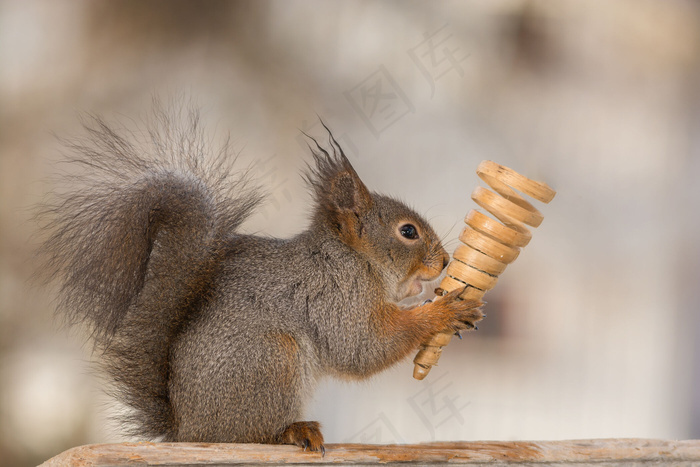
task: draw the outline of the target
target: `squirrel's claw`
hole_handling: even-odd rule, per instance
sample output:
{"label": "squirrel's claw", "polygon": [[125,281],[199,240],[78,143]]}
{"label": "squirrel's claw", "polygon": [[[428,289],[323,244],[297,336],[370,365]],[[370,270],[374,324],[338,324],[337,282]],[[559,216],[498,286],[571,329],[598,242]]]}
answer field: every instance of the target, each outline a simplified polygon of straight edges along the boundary
{"label": "squirrel's claw", "polygon": [[324,456],[325,458],[326,449],[325,451],[325,447],[322,443],[320,446],[320,450],[323,458]]}
{"label": "squirrel's claw", "polygon": [[325,448],[323,445],[324,440],[320,430],[320,426],[317,422],[302,421],[293,423],[285,429],[278,439],[277,443],[284,444],[293,444],[302,448],[304,452],[309,451],[321,451],[322,455],[325,455]]}

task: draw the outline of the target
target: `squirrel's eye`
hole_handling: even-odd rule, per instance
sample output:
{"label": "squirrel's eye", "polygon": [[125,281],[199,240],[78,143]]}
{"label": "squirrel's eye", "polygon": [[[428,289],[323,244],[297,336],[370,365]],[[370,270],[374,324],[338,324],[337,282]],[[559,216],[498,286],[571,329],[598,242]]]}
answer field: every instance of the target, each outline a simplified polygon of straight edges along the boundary
{"label": "squirrel's eye", "polygon": [[414,240],[418,238],[419,237],[418,232],[415,226],[411,224],[406,224],[402,226],[401,226],[399,230],[401,235],[406,238],[409,239]]}

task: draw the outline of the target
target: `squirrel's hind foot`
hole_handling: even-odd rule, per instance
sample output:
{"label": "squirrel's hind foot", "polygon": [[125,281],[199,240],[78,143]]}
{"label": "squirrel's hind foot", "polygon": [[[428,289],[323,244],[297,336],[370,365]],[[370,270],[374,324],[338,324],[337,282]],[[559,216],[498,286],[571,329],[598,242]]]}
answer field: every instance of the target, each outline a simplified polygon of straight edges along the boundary
{"label": "squirrel's hind foot", "polygon": [[320,423],[313,421],[301,421],[290,424],[282,433],[279,438],[280,444],[293,444],[302,447],[304,451],[308,450],[313,451],[320,451],[323,457],[325,455],[325,451],[323,435],[320,430]]}

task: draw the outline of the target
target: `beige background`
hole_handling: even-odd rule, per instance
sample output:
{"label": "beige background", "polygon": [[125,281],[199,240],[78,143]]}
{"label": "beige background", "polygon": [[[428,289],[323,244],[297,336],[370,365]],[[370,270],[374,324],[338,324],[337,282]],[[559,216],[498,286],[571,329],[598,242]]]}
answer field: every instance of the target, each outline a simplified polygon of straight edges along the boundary
{"label": "beige background", "polygon": [[243,165],[254,164],[255,173],[271,194],[268,204],[246,226],[247,231],[287,237],[305,228],[309,198],[298,172],[310,156],[300,143],[300,128],[320,136],[317,113],[331,126],[362,178],[372,189],[396,195],[427,215],[453,250],[463,216],[473,205],[468,195],[478,182],[473,170],[481,159],[492,159],[552,185],[559,192],[526,249],[487,296],[487,317],[479,331],[451,344],[438,367],[422,382],[413,381],[408,361],[364,384],[324,381],[308,409],[308,417],[322,421],[327,442],[410,442],[445,440],[635,437],[687,438],[700,436],[699,262],[700,148],[699,104],[700,6],[686,1],[601,2],[571,1],[367,2],[281,1],[247,2],[1,0],[0,5],[0,453],[3,465],[33,465],[75,444],[121,440],[109,418],[115,410],[90,372],[90,349],[79,332],[64,330],[52,316],[51,290],[27,285],[34,267],[35,228],[30,209],[51,189],[60,147],[55,137],[79,134],[78,113],[92,111],[129,124],[147,115],[152,96],[189,96],[200,105],[215,140],[230,131]]}

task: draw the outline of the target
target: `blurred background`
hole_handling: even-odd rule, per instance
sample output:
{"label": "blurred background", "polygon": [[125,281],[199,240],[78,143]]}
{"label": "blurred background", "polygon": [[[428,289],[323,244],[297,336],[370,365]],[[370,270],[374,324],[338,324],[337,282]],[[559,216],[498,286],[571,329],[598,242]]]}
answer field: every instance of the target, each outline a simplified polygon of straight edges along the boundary
{"label": "blurred background", "polygon": [[473,171],[482,159],[493,159],[559,191],[551,205],[538,206],[546,217],[529,244],[486,297],[488,318],[461,341],[454,341],[425,381],[415,381],[409,360],[365,383],[322,382],[306,416],[322,422],[327,442],[397,443],[442,440],[507,440],[621,437],[689,438],[700,437],[700,244],[700,3],[688,1],[551,2],[514,0],[420,1],[130,1],[0,0],[0,455],[3,465],[34,465],[74,445],[124,440],[112,418],[116,410],[91,368],[91,349],[79,331],[63,329],[52,313],[53,290],[29,285],[35,263],[36,229],[31,210],[51,189],[61,147],[56,138],[80,135],[79,113],[99,113],[111,121],[132,123],[147,117],[153,96],[186,96],[198,104],[214,141],[230,132],[244,168],[248,164],[270,193],[267,204],[246,225],[246,231],[289,237],[305,228],[310,199],[299,173],[310,158],[299,130],[324,137],[317,114],[329,125],[369,188],[395,195],[425,214],[453,250],[465,213],[475,206],[468,196],[479,181]]}

